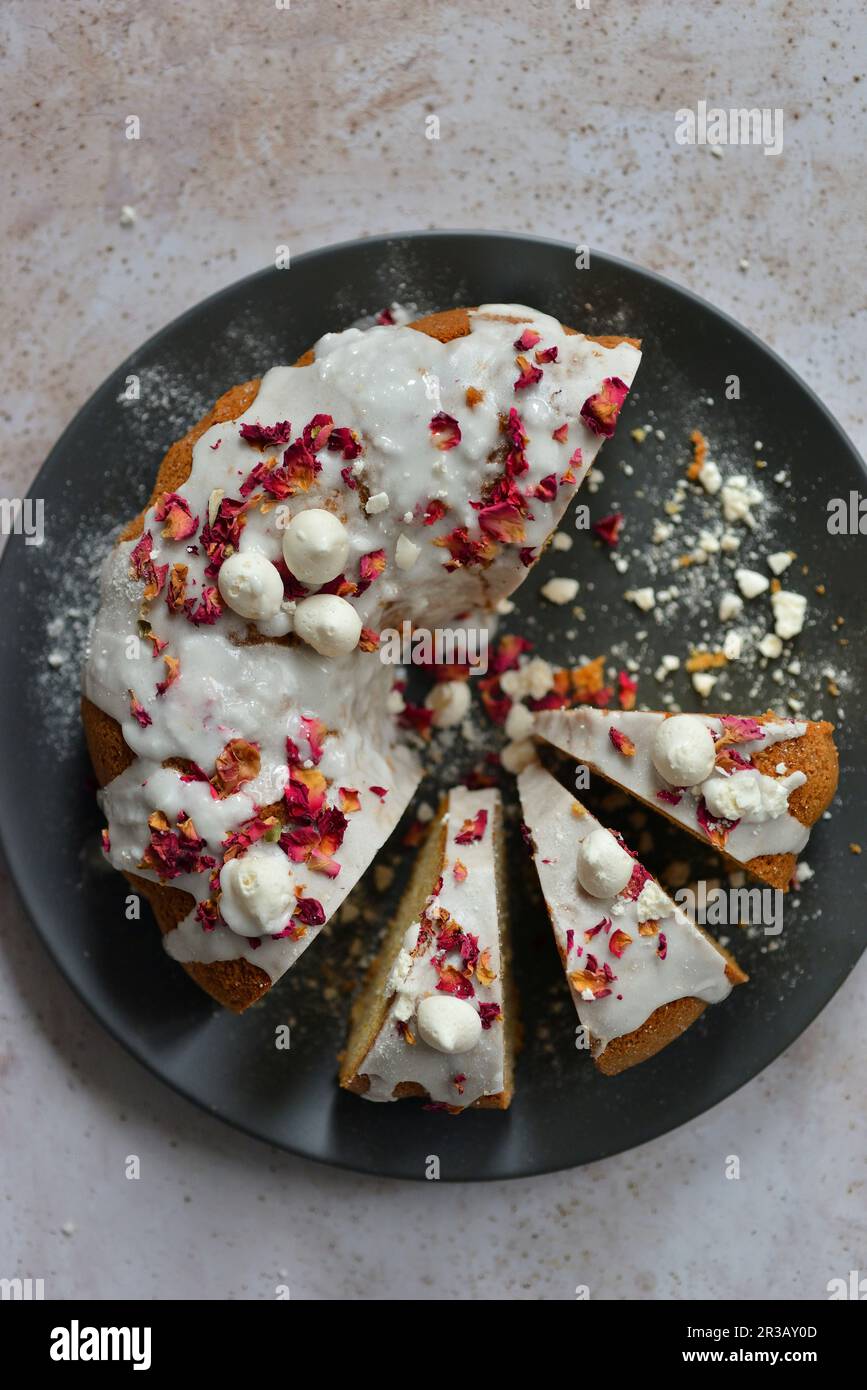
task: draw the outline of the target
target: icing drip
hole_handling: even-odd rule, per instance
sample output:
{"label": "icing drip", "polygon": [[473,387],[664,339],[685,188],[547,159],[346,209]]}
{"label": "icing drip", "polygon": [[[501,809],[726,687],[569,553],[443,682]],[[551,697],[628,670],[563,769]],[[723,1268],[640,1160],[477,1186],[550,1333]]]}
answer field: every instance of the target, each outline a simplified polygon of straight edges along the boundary
{"label": "icing drip", "polygon": [[[215,425],[196,442],[188,482],[145,514],[143,540],[117,545],[107,559],[84,679],[87,698],[119,722],[135,763],[101,793],[113,866],[153,879],[164,877],[153,842],[170,847],[173,885],[190,893],[200,907],[163,940],[177,960],[206,962],[244,957],[278,979],[332,915],[398,821],[421,776],[416,756],[400,741],[386,704],[396,672],[376,655],[377,634],[406,620],[430,628],[478,625],[520,583],[593,461],[603,437],[581,421],[582,406],[612,377],[631,384],[641,354],[627,344],[607,350],[523,306],[490,306],[521,320],[520,326],[475,310],[469,335],[445,344],[408,328],[380,327],[325,335],[307,368],[276,367],[265,375],[254,403],[238,420]],[[287,849],[297,910],[283,934],[254,939],[230,930],[213,907],[225,843],[281,799],[292,780],[291,807],[315,800],[318,811],[300,817],[301,833]],[[285,552],[305,556],[307,573],[325,573],[345,554],[344,570],[325,587],[352,610],[352,619],[313,646],[283,635],[318,589],[291,576],[284,559],[285,528],[305,508],[331,513],[342,529],[317,519]],[[515,340],[526,323],[557,353],[534,385],[516,391]],[[246,619],[221,602],[218,577],[226,540],[252,563],[233,587],[234,601],[263,617]],[[255,746],[255,765],[228,787],[214,787],[217,762],[236,741]],[[491,490],[502,482],[510,448],[522,504],[491,506]],[[281,571],[285,599],[275,615],[271,566]],[[169,758],[196,764],[192,774],[161,766]],[[503,429],[512,407],[519,411],[519,428]],[[317,817],[329,813],[327,834]],[[147,584],[158,595],[144,602]]]}

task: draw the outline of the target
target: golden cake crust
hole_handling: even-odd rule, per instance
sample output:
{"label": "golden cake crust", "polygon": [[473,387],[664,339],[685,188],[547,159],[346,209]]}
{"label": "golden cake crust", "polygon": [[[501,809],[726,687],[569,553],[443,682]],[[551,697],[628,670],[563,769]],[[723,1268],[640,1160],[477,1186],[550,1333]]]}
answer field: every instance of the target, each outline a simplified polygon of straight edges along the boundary
{"label": "golden cake crust", "polygon": [[[212,425],[235,420],[251,406],[259,392],[260,378],[230,388],[191,429],[168,449],[159,468],[149,502],[121,533],[120,541],[135,539],[142,533],[146,512],[163,492],[175,491],[190,478],[194,444]],[[259,1000],[272,984],[266,971],[243,959],[208,963],[183,963],[188,974],[219,1003],[237,1013]],[[133,754],[123,739],[121,725],[83,696],[81,702],[82,717],[89,754],[99,786],[104,787],[133,762]],[[167,885],[127,874],[128,881],[148,899],[163,935],[174,929],[195,905],[191,895]],[[421,318],[410,326],[445,343],[470,332],[469,309],[458,308]],[[637,346],[637,340],[615,337],[594,339],[608,347],[625,341]],[[312,348],[298,359],[295,366],[306,366],[315,358]]]}

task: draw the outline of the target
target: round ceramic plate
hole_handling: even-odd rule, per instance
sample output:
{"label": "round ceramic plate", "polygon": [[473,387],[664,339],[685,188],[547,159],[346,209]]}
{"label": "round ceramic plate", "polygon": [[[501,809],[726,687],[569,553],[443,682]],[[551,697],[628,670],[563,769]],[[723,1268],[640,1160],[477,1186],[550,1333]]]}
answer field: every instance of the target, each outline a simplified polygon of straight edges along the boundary
{"label": "round ceramic plate", "polygon": [[[754,656],[724,670],[717,705],[752,713],[801,693],[805,714],[846,712],[841,737],[842,785],[849,805],[867,801],[867,767],[854,765],[846,738],[865,716],[855,665],[864,646],[863,563],[856,536],[828,535],[826,502],[864,487],[863,465],[819,400],[761,342],[698,298],[636,267],[594,253],[590,269],[576,270],[573,248],[537,239],[483,233],[426,233],[329,247],[235,284],[174,321],[123,364],[81,410],[47,459],[31,493],[44,504],[45,544],[11,538],[0,571],[0,721],[5,735],[0,830],[11,870],[34,925],[56,963],[107,1029],[169,1085],[235,1126],[297,1154],[371,1173],[421,1178],[428,1154],[438,1154],[443,1179],[489,1179],[533,1174],[602,1159],[684,1124],[739,1088],[791,1043],[829,1001],[861,953],[859,860],[847,849],[852,830],[839,806],[816,828],[808,853],[816,877],[788,900],[781,935],[733,929],[727,933],[752,980],[655,1059],[615,1079],[604,1078],[575,1046],[575,1020],[528,860],[517,844],[513,856],[513,931],[525,1037],[509,1112],[431,1113],[414,1102],[376,1106],[337,1090],[334,1071],[345,1028],[347,928],[331,926],[263,1003],[240,1018],[218,1010],[165,955],[153,923],[125,920],[125,880],[103,867],[97,845],[100,822],[78,717],[78,666],[96,591],[95,568],[118,526],[146,501],[161,454],[227,388],[297,356],[318,338],[398,300],[419,312],[496,300],[530,303],[587,332],[641,336],[646,354],[614,441],[602,450],[600,490],[581,494],[597,518],[619,505],[628,517],[619,552],[631,566],[621,575],[600,543],[581,533],[568,553],[550,550],[520,591],[507,631],[529,634],[541,655],[562,666],[604,653],[620,668],[628,654],[640,664],[639,700],[652,707],[661,697],[653,673],[665,652],[685,653],[717,608],[718,569],[650,574],[652,524],[689,460],[689,432],[701,427],[724,471],[755,474],[755,440],[768,460],[760,537],[740,526],[745,564],[778,550],[798,552],[785,582],[812,596],[810,624],[791,652],[803,665],[780,685]],[[634,843],[651,834],[644,861],[660,872],[675,858],[695,861],[695,843],[608,802]],[[541,584],[554,573],[580,577],[584,618],[539,601]],[[622,598],[625,588],[679,584],[682,606],[644,616]],[[470,769],[501,737],[490,725],[481,749],[451,748],[437,775]],[[411,857],[402,827],[386,852],[398,889]],[[393,902],[361,885],[371,936]],[[670,687],[686,709],[701,703],[682,672]],[[824,667],[842,674],[843,694],[828,695]],[[290,1022],[291,1048],[275,1048],[275,1027]],[[640,445],[629,432],[650,422],[654,430]],[[726,399],[726,380],[739,380],[739,399]]]}

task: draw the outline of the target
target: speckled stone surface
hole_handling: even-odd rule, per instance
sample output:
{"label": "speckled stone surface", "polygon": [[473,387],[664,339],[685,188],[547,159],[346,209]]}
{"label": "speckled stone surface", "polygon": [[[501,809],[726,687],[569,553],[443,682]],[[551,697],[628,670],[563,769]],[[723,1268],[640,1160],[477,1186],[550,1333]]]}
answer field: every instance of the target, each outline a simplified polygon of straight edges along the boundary
{"label": "speckled stone surface", "polygon": [[[537,3],[300,0],[232,6],[205,1],[61,5],[8,0],[3,9],[4,86],[2,230],[4,429],[0,495],[20,496],[67,420],[117,362],[158,327],[207,294],[272,260],[277,243],[297,252],[346,237],[418,227],[497,227],[586,242],[660,271],[705,295],[769,341],[816,389],[863,449],[865,324],[862,243],[867,197],[863,152],[865,20],[859,3],[769,5],[596,3],[583,12],[568,0]],[[582,1171],[487,1187],[389,1183],[315,1167],[246,1140],[172,1095],[107,1038],[49,964],[22,917],[4,870],[0,887],[2,953],[0,1073],[4,1159],[0,1276],[44,1277],[48,1297],[273,1299],[282,1286],[296,1299],[448,1298],[571,1299],[583,1284],[594,1298],[825,1298],[828,1279],[867,1268],[866,1134],[861,1019],[867,1006],[867,964],[863,963],[811,1029],[763,1075],[700,1121],[637,1151]],[[697,103],[784,108],[785,150],[775,159],[754,148],[681,148],[674,142],[674,111]],[[141,118],[141,140],[124,138],[127,116]],[[140,1156],[140,1180],[125,1178],[127,1156]],[[425,139],[425,119],[439,118],[440,140]],[[725,1177],[731,1155],[740,1158],[740,1179]],[[119,223],[123,205],[136,209],[132,226]]]}

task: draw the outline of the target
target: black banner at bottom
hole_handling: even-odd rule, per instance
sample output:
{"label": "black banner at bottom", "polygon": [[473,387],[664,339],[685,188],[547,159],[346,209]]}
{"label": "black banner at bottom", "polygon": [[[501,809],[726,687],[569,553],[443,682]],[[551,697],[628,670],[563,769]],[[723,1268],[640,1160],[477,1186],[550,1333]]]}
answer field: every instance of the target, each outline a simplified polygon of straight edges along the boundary
{"label": "black banner at bottom", "polygon": [[[249,1374],[252,1358],[260,1377],[271,1358],[275,1373],[286,1374],[288,1339],[310,1330],[306,1314],[298,1324],[290,1301],[213,1303],[209,1302],[47,1302],[3,1299],[0,1303],[0,1321],[7,1360],[42,1373],[93,1375],[101,1369],[142,1374],[189,1368],[201,1375]],[[688,1302],[578,1302],[571,1312],[566,1337],[574,1337],[581,1371],[597,1365],[659,1373],[678,1367],[803,1366],[832,1370],[851,1366],[861,1343],[862,1321],[855,1309],[836,1302],[734,1303]],[[327,1341],[329,1360],[333,1371],[334,1342]],[[345,1303],[339,1316],[344,1330],[347,1316]],[[426,1326],[431,1328],[428,1306],[424,1305]],[[216,1306],[224,1310],[216,1320]]]}

